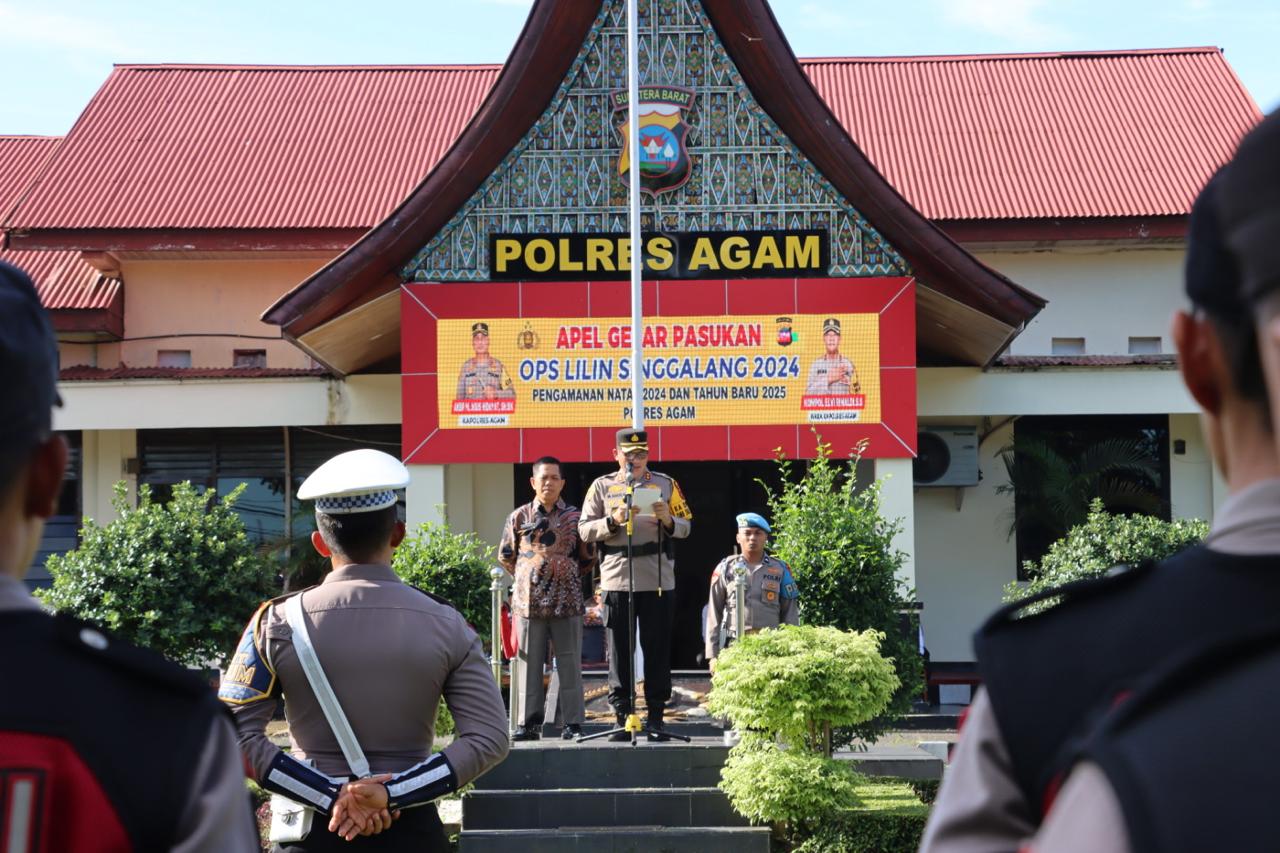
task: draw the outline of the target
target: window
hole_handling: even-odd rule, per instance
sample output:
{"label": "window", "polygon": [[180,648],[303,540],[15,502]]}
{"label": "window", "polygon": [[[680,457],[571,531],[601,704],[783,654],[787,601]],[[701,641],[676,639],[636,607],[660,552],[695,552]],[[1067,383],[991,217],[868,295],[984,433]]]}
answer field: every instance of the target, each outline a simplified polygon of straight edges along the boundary
{"label": "window", "polygon": [[1140,355],[1160,354],[1162,351],[1162,337],[1134,337],[1132,336],[1128,338],[1129,344],[1129,354]]}
{"label": "window", "polygon": [[157,355],[157,366],[165,368],[190,368],[192,365],[191,350],[158,350]]}
{"label": "window", "polygon": [[1064,536],[1070,528],[1084,521],[1090,500],[1100,497],[1108,511],[1121,514],[1146,514],[1170,519],[1168,416],[1104,416],[1020,417],[1015,423],[1014,441],[1001,451],[1009,482],[997,489],[1014,497],[1014,511],[1010,533],[1016,537],[1018,578],[1024,579],[1024,561],[1041,559],[1051,544]]}
{"label": "window", "polygon": [[237,368],[267,368],[267,358],[265,349],[235,349],[233,357],[233,366]]}
{"label": "window", "polygon": [[1081,337],[1077,338],[1055,337],[1051,341],[1051,355],[1085,355],[1085,338]]}

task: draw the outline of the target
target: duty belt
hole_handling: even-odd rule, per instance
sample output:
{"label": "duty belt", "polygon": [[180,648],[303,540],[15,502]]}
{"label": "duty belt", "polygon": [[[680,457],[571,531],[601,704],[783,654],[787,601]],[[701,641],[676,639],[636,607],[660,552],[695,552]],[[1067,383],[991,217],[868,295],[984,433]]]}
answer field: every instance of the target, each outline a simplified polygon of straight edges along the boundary
{"label": "duty belt", "polygon": [[[641,544],[633,544],[631,553],[633,557],[651,556],[659,553],[659,544],[655,541]],[[627,545],[615,546],[608,545],[602,543],[600,549],[602,556],[608,556],[612,554],[626,555],[627,551]]]}

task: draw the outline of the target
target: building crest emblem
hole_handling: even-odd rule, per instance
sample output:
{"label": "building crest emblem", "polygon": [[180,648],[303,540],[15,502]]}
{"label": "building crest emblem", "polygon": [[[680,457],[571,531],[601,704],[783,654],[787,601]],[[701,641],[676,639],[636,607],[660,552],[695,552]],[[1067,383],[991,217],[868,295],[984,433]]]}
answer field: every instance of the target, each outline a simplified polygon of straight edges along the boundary
{"label": "building crest emblem", "polygon": [[[639,91],[639,107],[637,111],[639,130],[641,191],[654,196],[677,189],[690,180],[691,164],[686,142],[690,127],[686,122],[684,112],[692,107],[695,94],[692,90],[669,86],[640,86]],[[626,144],[629,119],[627,90],[612,92],[611,99],[617,119],[616,125],[622,145],[618,168],[619,175],[627,175],[629,171],[629,148]]]}

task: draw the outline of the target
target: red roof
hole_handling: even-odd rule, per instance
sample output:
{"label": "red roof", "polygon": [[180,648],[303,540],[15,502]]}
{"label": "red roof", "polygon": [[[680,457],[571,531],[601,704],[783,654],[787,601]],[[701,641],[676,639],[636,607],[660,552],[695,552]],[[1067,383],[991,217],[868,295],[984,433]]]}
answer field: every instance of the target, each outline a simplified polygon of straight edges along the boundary
{"label": "red roof", "polygon": [[[415,188],[461,132],[498,76],[497,65],[351,67],[142,65],[117,67],[91,101],[36,187],[6,224],[20,229],[366,229],[378,223]],[[819,92],[872,162],[926,216],[939,220],[1185,215],[1196,191],[1261,114],[1217,48],[1054,54],[800,60]]]}
{"label": "red roof", "polygon": [[[78,251],[20,251],[0,249],[0,260],[23,269],[34,281],[43,305],[53,311],[108,311],[120,296],[122,285],[118,279],[107,278],[82,260]],[[10,211],[30,187],[44,164],[49,160],[60,142],[60,137],[0,136],[0,211]],[[62,329],[66,324],[56,317],[54,322]]]}
{"label": "red roof", "polygon": [[808,74],[849,134],[897,188],[924,214],[936,220],[1159,216],[1188,214],[1192,200],[1215,169],[1229,158],[1239,139],[1262,115],[1217,47],[1183,49],[1079,53],[801,60]]}
{"label": "red roof", "polygon": [[0,135],[0,221],[16,205],[24,191],[29,187],[40,168],[58,145],[61,137],[10,135]]}
{"label": "red roof", "polygon": [[165,65],[161,66],[117,66],[80,117],[31,198],[8,223],[12,228],[139,229],[176,228],[366,228],[378,221],[421,180],[457,136],[494,81],[500,66],[402,67],[274,67]]}
{"label": "red roof", "polygon": [[1171,368],[1177,366],[1177,355],[1172,353],[1158,354],[1094,355],[1005,355],[996,360],[995,366],[1007,368],[1036,369],[1050,367],[1120,367],[1151,366]]}

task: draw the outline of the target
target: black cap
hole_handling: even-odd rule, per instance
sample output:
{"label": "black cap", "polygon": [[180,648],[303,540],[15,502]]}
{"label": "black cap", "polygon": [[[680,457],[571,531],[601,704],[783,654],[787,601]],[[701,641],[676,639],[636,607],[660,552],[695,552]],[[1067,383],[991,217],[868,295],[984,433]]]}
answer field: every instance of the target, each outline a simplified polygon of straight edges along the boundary
{"label": "black cap", "polygon": [[616,445],[624,454],[636,451],[648,451],[647,431],[625,428],[617,431],[616,436]]}
{"label": "black cap", "polygon": [[52,425],[52,407],[61,403],[57,390],[58,350],[52,327],[29,276],[16,267],[0,262],[0,376],[4,376],[5,390],[0,396],[0,442],[31,443],[49,431]]}
{"label": "black cap", "polygon": [[1213,315],[1224,318],[1238,318],[1247,311],[1247,305],[1243,297],[1239,269],[1235,258],[1226,242],[1219,213],[1219,196],[1222,184],[1222,171],[1211,178],[1193,204],[1188,231],[1188,243],[1185,267],[1185,292],[1192,303]]}
{"label": "black cap", "polygon": [[489,325],[485,322],[477,322],[472,325],[471,330],[473,337],[481,334],[489,337]]}
{"label": "black cap", "polygon": [[1231,161],[1223,171],[1219,197],[1219,206],[1225,238],[1239,265],[1244,296],[1251,302],[1267,296],[1280,287],[1280,206],[1280,110],[1266,118],[1244,138]]}

